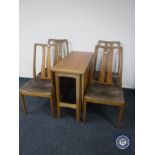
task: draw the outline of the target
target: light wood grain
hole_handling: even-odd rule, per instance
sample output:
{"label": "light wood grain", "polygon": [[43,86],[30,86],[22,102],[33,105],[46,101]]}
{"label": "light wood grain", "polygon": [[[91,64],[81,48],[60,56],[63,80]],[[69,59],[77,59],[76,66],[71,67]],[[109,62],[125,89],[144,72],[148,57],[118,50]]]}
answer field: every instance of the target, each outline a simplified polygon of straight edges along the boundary
{"label": "light wood grain", "polygon": [[59,60],[61,60],[69,54],[68,40],[66,39],[48,39],[48,44],[56,44],[56,45],[58,49],[58,54]]}
{"label": "light wood grain", "polygon": [[107,55],[106,51],[103,51],[103,57],[102,55],[103,59],[102,57],[101,69],[100,74],[99,81],[104,82],[105,78],[106,66],[106,56],[107,58],[106,54]]}
{"label": "light wood grain", "polygon": [[110,47],[109,52],[108,62],[107,73],[107,82],[108,84],[112,84],[112,71],[113,57],[113,49],[114,48]]}
{"label": "light wood grain", "polygon": [[[35,82],[38,80],[36,74],[36,55],[37,47],[40,46],[42,50],[42,62],[41,71],[41,75],[40,79],[42,80],[51,80],[51,84],[53,81],[51,70],[51,52],[54,52],[55,59],[55,63],[59,62],[58,61],[58,53],[56,45],[52,44],[53,45],[44,44],[36,43],[38,44],[34,44],[34,50],[33,67],[33,79],[27,82],[29,82],[26,87],[21,87],[19,93],[20,91],[21,104],[22,102],[24,112],[27,113],[27,110],[25,102],[24,96],[43,97],[49,98],[50,100],[50,106],[51,112],[54,118],[53,100],[54,95],[52,94],[56,94],[54,92],[54,83],[53,86],[51,89],[52,90],[44,91],[40,90],[40,92],[37,91],[37,89],[34,89],[33,85],[37,84]],[[44,88],[44,84],[42,82],[40,86],[37,85],[39,89],[42,88]],[[46,68],[45,66],[47,66],[47,75],[45,74]],[[46,57],[46,49],[47,51],[47,60]],[[51,50],[51,48],[54,48],[54,50]],[[47,82],[49,81],[45,81]]]}
{"label": "light wood grain", "polygon": [[56,72],[61,72],[75,74],[84,74],[92,58],[93,54],[94,53],[88,52],[71,52],[70,54],[57,64],[51,69]]}
{"label": "light wood grain", "polygon": [[[111,84],[114,82],[112,81],[113,75],[112,69],[113,65],[113,60],[114,50],[118,50],[118,72],[116,73],[117,75],[117,82],[119,83],[114,83],[117,85],[121,87],[122,85],[122,47],[118,46],[114,47],[116,46],[108,46],[96,45],[95,50],[94,59],[92,68],[91,77],[91,81],[94,82],[98,82],[106,84]],[[94,76],[94,73],[96,70],[97,57],[99,50],[102,51],[103,55],[102,55],[100,71],[99,76],[99,80],[95,80],[93,76]]]}
{"label": "light wood grain", "polygon": [[[89,52],[72,52],[60,62],[53,68],[52,69],[53,73],[54,71],[55,73],[56,89],[57,103],[58,119],[60,116],[60,108],[63,107],[74,109],[76,109],[76,118],[77,122],[80,121],[81,109],[83,101],[84,95],[84,91],[85,93],[89,80],[90,76],[90,72],[93,58],[93,53]],[[71,104],[62,102],[60,102],[60,86],[59,77],[67,77],[74,78],[76,81],[76,102],[75,104]]]}
{"label": "light wood grain", "polygon": [[42,49],[42,61],[41,74],[41,78],[44,79],[45,79],[46,75],[45,77],[45,46],[43,46]]}
{"label": "light wood grain", "polygon": [[118,41],[109,41],[99,40],[98,43],[98,45],[106,46],[113,47],[120,47],[120,42]]}
{"label": "light wood grain", "polygon": [[76,107],[76,104],[72,104],[68,103],[60,102],[60,107],[68,108],[75,109],[76,109],[77,105]]}
{"label": "light wood grain", "polygon": [[[84,98],[84,103],[83,120],[85,123],[86,119],[86,115],[87,107],[88,103],[102,104],[107,105],[116,106],[120,108],[119,114],[116,126],[119,127],[121,122],[124,110],[125,102],[123,95],[123,91],[120,87],[122,86],[120,84],[119,87],[113,84],[112,77],[112,72],[113,58],[114,50],[117,49],[119,54],[119,61],[118,70],[118,74],[121,78],[122,74],[122,47],[118,46],[106,45],[107,46],[96,45],[95,50],[95,55],[94,53],[95,58],[94,58],[92,70],[93,70],[91,74],[91,81],[92,83],[89,85],[92,87],[88,87],[88,90]],[[94,81],[98,84],[96,85],[90,85],[93,84],[94,84],[93,76],[93,72],[95,71],[97,59],[97,56],[99,49],[102,50],[103,54],[101,66],[100,76],[98,81]],[[108,91],[107,87],[111,88],[113,88]],[[107,90],[107,92],[101,91],[104,90],[102,89]],[[118,98],[121,100],[116,100],[114,99]],[[113,89],[115,90],[117,91],[113,91]],[[105,86],[106,84],[106,88]]]}

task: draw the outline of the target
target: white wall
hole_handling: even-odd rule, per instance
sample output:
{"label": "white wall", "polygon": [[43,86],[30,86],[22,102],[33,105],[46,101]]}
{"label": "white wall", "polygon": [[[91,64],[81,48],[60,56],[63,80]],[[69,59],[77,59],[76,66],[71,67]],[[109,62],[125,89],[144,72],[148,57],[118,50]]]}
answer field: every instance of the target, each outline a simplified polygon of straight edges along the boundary
{"label": "white wall", "polygon": [[123,87],[131,88],[135,88],[135,52],[134,41],[135,43],[134,34],[134,0],[20,0],[20,45],[19,62],[20,66],[19,70],[20,74],[19,77],[32,77],[32,71],[33,49],[33,44],[37,42],[47,42],[48,38],[66,38],[71,41],[72,46],[72,50],[89,51],[94,51],[94,47],[98,40],[116,40],[121,42],[124,50],[123,51]]}

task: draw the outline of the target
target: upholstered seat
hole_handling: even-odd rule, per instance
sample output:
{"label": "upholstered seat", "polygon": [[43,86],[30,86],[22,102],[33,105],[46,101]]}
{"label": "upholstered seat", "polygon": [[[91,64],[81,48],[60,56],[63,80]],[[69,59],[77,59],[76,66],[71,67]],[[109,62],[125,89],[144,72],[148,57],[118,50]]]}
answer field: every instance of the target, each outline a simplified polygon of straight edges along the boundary
{"label": "upholstered seat", "polygon": [[52,84],[51,80],[47,80],[46,78],[46,80],[38,79],[33,79],[29,81],[23,85],[20,89],[20,91],[24,92],[28,91],[26,92],[34,92],[38,93],[36,92],[41,93],[47,93],[51,94],[52,92]]}
{"label": "upholstered seat", "polygon": [[124,100],[123,92],[121,88],[113,85],[108,85],[96,83],[90,83],[90,84],[87,89],[87,91],[85,95],[85,99],[87,100],[92,99],[97,102],[98,102],[98,103],[103,101],[104,99],[104,104],[109,103],[113,104],[117,103],[124,104],[125,101]]}

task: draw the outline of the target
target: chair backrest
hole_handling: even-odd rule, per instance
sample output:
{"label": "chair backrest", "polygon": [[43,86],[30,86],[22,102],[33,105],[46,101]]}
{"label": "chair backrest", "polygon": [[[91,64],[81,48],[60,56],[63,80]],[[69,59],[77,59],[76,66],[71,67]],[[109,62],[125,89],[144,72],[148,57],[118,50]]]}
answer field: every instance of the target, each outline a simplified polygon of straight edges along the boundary
{"label": "chair backrest", "polygon": [[53,44],[53,43],[57,45],[58,49],[59,60],[61,60],[69,54],[69,50],[68,41],[67,39],[48,39],[48,44]]}
{"label": "chair backrest", "polygon": [[112,47],[120,47],[120,42],[118,41],[107,41],[99,40],[98,43],[98,45]]}
{"label": "chair backrest", "polygon": [[[53,66],[57,63],[58,63],[59,59],[58,58],[58,49],[56,45],[54,44],[43,44],[37,43],[35,44],[34,45],[34,51],[33,66],[33,78],[36,78],[36,57],[37,47],[41,47],[42,57],[41,71],[41,75],[40,78],[43,79],[52,79],[51,68]],[[51,61],[51,56],[54,56],[53,63],[52,65]],[[47,73],[46,71],[47,68]],[[38,52],[40,52],[39,50]]]}
{"label": "chair backrest", "polygon": [[120,83],[122,83],[122,47],[116,47],[96,45],[95,50],[94,56],[94,60],[93,69],[91,73],[91,80],[94,81],[93,75],[96,68],[98,52],[101,51],[102,51],[102,56],[101,63],[100,67],[99,78],[97,82],[103,83],[106,84],[113,84],[113,68],[115,64],[114,63],[114,53],[115,51],[118,52],[118,56],[117,58],[118,64],[117,73],[116,73],[119,78]]}

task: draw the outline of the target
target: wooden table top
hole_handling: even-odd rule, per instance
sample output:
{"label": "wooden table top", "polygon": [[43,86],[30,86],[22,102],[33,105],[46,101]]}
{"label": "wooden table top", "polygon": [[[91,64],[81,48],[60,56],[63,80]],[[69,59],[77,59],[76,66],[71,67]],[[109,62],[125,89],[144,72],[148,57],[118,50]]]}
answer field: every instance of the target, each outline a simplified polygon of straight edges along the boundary
{"label": "wooden table top", "polygon": [[62,60],[58,63],[52,68],[52,71],[57,72],[69,73],[74,74],[84,74],[92,58],[93,54],[93,52],[80,52],[74,51],[72,52]]}

